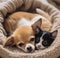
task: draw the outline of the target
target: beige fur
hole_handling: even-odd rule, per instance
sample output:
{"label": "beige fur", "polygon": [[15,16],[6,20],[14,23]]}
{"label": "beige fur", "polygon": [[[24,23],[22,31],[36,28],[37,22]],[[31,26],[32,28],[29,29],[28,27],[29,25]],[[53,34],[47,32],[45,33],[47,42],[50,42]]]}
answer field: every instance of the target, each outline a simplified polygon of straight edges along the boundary
{"label": "beige fur", "polygon": [[[12,14],[12,15],[10,15],[5,21],[4,23],[4,26],[7,32],[13,32],[13,34],[7,38],[7,40],[3,43],[4,47],[5,45],[10,45],[10,46],[16,45],[18,47],[18,45],[17,44],[18,42],[21,42],[21,41],[24,42],[25,45],[22,48],[24,51],[26,44],[28,44],[29,43],[32,44],[34,46],[34,42],[30,42],[29,38],[32,36],[34,37],[34,31],[33,31],[36,26],[36,25],[39,25],[39,27],[41,27],[42,29],[47,30],[47,31],[50,30],[51,27],[51,24],[49,20],[50,18],[49,19],[45,17],[45,18],[42,18],[39,21],[35,22],[33,25],[30,26],[25,25],[20,27],[20,26],[17,28],[17,24],[18,24],[18,22],[21,20],[21,18],[25,18],[27,20],[31,21],[37,15],[33,13],[28,13],[28,12],[17,12]],[[47,14],[45,13],[45,14],[42,14],[46,16]],[[43,23],[41,24],[41,23]],[[42,25],[40,26],[40,25]],[[41,20],[42,20],[42,21]],[[12,40],[13,39],[13,40]],[[29,40],[29,41],[28,40]]]}

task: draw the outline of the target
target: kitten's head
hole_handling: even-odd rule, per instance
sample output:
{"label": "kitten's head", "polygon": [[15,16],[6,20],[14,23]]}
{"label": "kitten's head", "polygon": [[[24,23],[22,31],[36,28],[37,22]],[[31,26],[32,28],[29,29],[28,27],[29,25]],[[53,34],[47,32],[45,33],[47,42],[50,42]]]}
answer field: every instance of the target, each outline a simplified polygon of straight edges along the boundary
{"label": "kitten's head", "polygon": [[36,49],[42,49],[46,48],[50,46],[54,40],[56,38],[57,34],[58,31],[56,30],[52,32],[45,31],[41,30],[37,25],[37,29],[35,30],[37,30],[35,35],[35,39]]}

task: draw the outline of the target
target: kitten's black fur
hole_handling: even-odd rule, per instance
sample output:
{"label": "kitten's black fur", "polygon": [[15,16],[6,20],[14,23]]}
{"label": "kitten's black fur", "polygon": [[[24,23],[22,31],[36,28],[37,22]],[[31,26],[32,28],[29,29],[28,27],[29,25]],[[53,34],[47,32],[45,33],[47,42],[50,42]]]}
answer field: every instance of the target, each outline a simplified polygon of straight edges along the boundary
{"label": "kitten's black fur", "polygon": [[[43,40],[41,44],[45,47],[49,47],[52,43],[53,42],[55,37],[56,37],[57,33],[57,30],[56,30],[52,32],[44,31],[40,28],[39,29],[38,25],[36,31],[38,28],[38,30],[35,35],[35,44],[38,44],[40,42],[41,38],[40,38],[41,36]],[[55,34],[54,35],[54,33],[55,33]],[[43,36],[42,37],[42,35],[43,35]]]}

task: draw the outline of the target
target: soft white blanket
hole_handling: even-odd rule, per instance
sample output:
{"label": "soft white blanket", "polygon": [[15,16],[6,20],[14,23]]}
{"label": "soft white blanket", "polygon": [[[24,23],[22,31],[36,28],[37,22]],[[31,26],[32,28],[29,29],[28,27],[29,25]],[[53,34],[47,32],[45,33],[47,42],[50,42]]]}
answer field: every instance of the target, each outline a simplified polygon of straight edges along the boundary
{"label": "soft white blanket", "polygon": [[[53,5],[60,10],[60,0],[40,0],[45,3],[46,1],[51,4]],[[0,2],[6,2],[8,0],[0,0]]]}
{"label": "soft white blanket", "polygon": [[49,3],[53,5],[60,10],[60,0],[47,0]]}

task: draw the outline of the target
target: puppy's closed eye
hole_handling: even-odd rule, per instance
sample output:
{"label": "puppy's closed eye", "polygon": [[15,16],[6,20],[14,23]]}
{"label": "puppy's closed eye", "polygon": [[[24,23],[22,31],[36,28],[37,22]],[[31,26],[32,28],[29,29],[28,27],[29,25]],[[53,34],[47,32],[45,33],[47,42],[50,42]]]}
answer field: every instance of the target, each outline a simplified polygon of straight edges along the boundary
{"label": "puppy's closed eye", "polygon": [[19,43],[19,45],[21,48],[24,44],[25,43]]}
{"label": "puppy's closed eye", "polygon": [[30,41],[35,41],[35,38],[31,38]]}
{"label": "puppy's closed eye", "polygon": [[21,47],[25,44],[23,42],[19,42],[17,45],[20,47]]}

